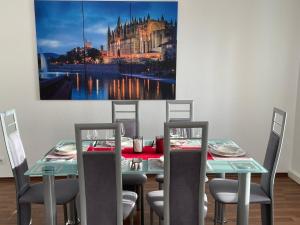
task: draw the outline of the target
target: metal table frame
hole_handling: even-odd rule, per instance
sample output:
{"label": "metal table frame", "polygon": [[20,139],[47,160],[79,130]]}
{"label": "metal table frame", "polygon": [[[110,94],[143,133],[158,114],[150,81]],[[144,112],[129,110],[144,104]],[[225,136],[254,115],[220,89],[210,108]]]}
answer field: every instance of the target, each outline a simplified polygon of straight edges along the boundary
{"label": "metal table frame", "polygon": [[[239,181],[238,192],[237,221],[237,225],[248,225],[249,213],[250,186],[251,182],[251,173],[267,173],[266,169],[253,159],[233,160],[227,159],[229,160],[213,160],[207,161],[207,173],[217,174],[224,173],[237,173]],[[77,176],[78,174],[76,161],[70,161],[48,162],[44,160],[38,160],[24,175],[35,176],[42,176],[44,184],[45,212],[46,225],[57,225],[56,216],[56,202],[54,185],[55,181],[55,176]],[[142,166],[137,170],[132,170],[130,167],[130,160],[122,160],[122,174],[130,173],[161,174],[163,173],[163,166],[159,164],[159,159],[150,159],[148,160],[143,160]],[[248,165],[244,169],[240,166],[244,164]],[[53,168],[50,173],[49,168]],[[47,168],[47,172],[45,172],[45,168]]]}

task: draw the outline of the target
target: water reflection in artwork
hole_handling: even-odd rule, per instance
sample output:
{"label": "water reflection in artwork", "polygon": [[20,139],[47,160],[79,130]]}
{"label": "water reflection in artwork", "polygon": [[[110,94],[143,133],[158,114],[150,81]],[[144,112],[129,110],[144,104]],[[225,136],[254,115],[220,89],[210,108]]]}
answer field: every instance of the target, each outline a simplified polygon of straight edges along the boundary
{"label": "water reflection in artwork", "polygon": [[173,99],[175,96],[175,85],[171,83],[167,80],[152,80],[148,79],[134,78],[127,76],[113,79],[99,78],[89,76],[86,82],[84,76],[76,75],[74,78],[74,83],[76,84],[72,90],[72,99],[105,99],[118,99],[122,100],[127,99]]}

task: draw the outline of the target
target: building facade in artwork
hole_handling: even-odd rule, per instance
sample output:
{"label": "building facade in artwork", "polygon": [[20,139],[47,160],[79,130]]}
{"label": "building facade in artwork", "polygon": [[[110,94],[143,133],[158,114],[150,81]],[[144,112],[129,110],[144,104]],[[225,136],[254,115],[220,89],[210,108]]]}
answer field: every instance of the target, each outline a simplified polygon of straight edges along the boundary
{"label": "building facade in artwork", "polygon": [[116,60],[121,60],[135,62],[140,62],[144,60],[164,60],[168,58],[173,59],[176,57],[176,38],[177,26],[176,21],[166,21],[163,16],[159,19],[155,20],[150,18],[149,14],[147,18],[139,19],[134,18],[130,22],[122,24],[120,17],[118,18],[117,25],[112,31],[108,26],[107,37],[107,53],[105,61],[108,62],[112,62]]}

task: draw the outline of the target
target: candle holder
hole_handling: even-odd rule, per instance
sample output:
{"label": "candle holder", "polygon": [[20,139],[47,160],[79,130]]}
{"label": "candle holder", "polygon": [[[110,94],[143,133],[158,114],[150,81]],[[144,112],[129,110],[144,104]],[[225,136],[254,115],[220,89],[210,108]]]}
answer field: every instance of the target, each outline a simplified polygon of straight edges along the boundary
{"label": "candle holder", "polygon": [[130,168],[133,170],[137,170],[141,169],[142,161],[142,159],[138,158],[133,158],[131,161]]}
{"label": "candle holder", "polygon": [[156,148],[156,153],[163,153],[164,149],[164,137],[162,136],[157,136],[155,140]]}
{"label": "candle holder", "polygon": [[141,136],[136,136],[138,137],[134,137],[133,140],[133,152],[136,153],[142,153],[143,151],[143,137]]}

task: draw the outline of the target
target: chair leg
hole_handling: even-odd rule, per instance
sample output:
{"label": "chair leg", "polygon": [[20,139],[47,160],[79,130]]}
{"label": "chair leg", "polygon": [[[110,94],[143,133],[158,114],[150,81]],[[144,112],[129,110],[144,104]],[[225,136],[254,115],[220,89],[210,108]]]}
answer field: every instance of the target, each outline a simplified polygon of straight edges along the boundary
{"label": "chair leg", "polygon": [[228,223],[227,222],[225,218],[225,204],[221,203],[217,201],[215,201],[215,208],[214,221],[214,225],[219,224],[224,225],[224,223]]}
{"label": "chair leg", "polygon": [[161,190],[162,190],[162,182],[158,182],[158,189]]}
{"label": "chair leg", "polygon": [[262,225],[273,225],[273,208],[272,204],[261,204],[261,215]]}
{"label": "chair leg", "polygon": [[153,225],[153,210],[150,205],[150,225]]}
{"label": "chair leg", "polygon": [[130,225],[134,225],[134,211],[135,211],[134,209],[130,215]]}
{"label": "chair leg", "polygon": [[68,220],[68,217],[67,208],[66,204],[63,205],[64,215],[64,224],[67,224]]}
{"label": "chair leg", "polygon": [[225,210],[225,204],[219,203],[219,208],[220,214],[219,212],[220,218],[219,217],[220,221],[220,224],[223,225],[225,225],[223,224],[227,221],[224,220]]}
{"label": "chair leg", "polygon": [[141,225],[144,225],[144,186],[142,185],[140,185],[140,201],[141,209],[140,207],[141,211],[140,213],[141,215]]}
{"label": "chair leg", "polygon": [[142,209],[141,208],[141,200],[140,202],[141,198],[141,193],[140,192],[141,188],[140,190],[140,185],[136,185],[135,187],[134,185],[134,191],[138,194],[137,209],[138,210]]}
{"label": "chair leg", "polygon": [[215,202],[215,206],[214,219],[214,225],[217,225],[218,224],[219,216],[219,204],[216,200]]}
{"label": "chair leg", "polygon": [[22,204],[17,203],[17,224],[20,225],[26,225],[31,224],[31,205],[30,203]]}
{"label": "chair leg", "polygon": [[159,219],[159,225],[162,225],[163,223],[160,217]]}

